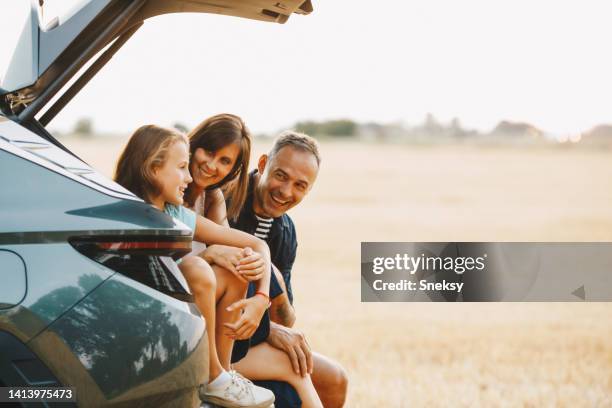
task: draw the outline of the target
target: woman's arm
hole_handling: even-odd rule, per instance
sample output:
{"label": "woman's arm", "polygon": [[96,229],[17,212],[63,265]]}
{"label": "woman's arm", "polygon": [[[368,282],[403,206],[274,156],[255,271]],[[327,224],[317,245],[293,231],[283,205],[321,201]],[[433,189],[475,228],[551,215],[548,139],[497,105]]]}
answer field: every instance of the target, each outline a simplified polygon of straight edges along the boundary
{"label": "woman's arm", "polygon": [[[251,280],[259,280],[263,271],[264,263],[262,256],[256,251],[247,256],[249,250],[246,248],[241,248],[216,244],[214,245],[209,245],[201,255],[210,264],[216,264],[228,270],[237,275],[240,279],[244,279],[238,272],[236,268],[240,265],[239,269],[249,276]],[[229,228],[227,216],[226,206],[223,193],[220,188],[205,193],[205,201],[202,206],[205,212],[202,215],[218,224]]]}
{"label": "woman's arm", "polygon": [[224,195],[220,188],[219,188],[206,192],[204,205],[203,205],[205,213],[206,214],[202,214],[207,218],[220,225],[230,227],[227,218],[227,212]]}
{"label": "woman's arm", "polygon": [[[271,267],[270,252],[268,247],[265,241],[247,233],[234,229],[222,226],[200,215],[197,215],[194,236],[195,240],[206,243],[207,245],[216,244],[231,246],[241,248],[249,247],[260,254],[263,258],[264,263],[263,268],[263,276],[258,280],[256,288],[258,292],[269,295],[269,291]],[[254,275],[261,274],[258,270],[247,269],[243,270],[242,265],[238,265],[236,269],[240,273],[248,280]]]}

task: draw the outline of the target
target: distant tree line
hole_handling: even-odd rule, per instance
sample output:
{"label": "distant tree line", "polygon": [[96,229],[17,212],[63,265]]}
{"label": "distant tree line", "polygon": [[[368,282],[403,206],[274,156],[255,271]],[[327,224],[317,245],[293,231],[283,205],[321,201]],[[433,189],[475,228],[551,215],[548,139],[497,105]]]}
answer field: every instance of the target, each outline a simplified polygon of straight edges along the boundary
{"label": "distant tree line", "polygon": [[384,140],[432,141],[437,140],[462,140],[480,138],[488,139],[501,138],[541,138],[544,132],[527,123],[501,121],[491,132],[481,133],[472,129],[465,129],[458,118],[453,118],[448,122],[439,121],[433,114],[427,113],[421,123],[413,125],[408,125],[401,122],[383,124],[375,122],[359,123],[349,119],[342,119],[322,121],[299,121],[294,126],[294,130],[317,137],[325,136],[334,137],[358,137],[363,139]]}
{"label": "distant tree line", "polygon": [[323,136],[346,137],[354,136],[357,134],[358,124],[352,120],[342,119],[337,120],[331,120],[319,122],[315,121],[305,121],[296,123],[295,128],[296,131],[315,136]]}

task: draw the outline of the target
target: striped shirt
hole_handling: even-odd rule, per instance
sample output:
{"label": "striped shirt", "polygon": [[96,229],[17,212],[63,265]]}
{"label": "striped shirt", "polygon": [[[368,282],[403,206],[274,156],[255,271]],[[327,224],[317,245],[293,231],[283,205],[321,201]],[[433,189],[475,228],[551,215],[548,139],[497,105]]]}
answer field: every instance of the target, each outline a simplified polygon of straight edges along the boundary
{"label": "striped shirt", "polygon": [[253,235],[264,240],[266,240],[270,231],[272,224],[274,220],[273,218],[267,218],[261,217],[256,215],[257,220],[257,224],[255,232]]}

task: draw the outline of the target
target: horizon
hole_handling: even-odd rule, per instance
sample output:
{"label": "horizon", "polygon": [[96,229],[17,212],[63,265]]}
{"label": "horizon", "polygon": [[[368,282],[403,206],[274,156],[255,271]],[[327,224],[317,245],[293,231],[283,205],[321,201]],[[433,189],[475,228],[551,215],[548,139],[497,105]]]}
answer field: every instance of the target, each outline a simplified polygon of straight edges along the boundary
{"label": "horizon", "polygon": [[[534,124],[523,120],[513,120],[501,119],[490,128],[486,129],[481,129],[468,126],[459,118],[452,118],[446,121],[440,120],[437,116],[433,115],[433,117],[442,128],[447,128],[451,126],[453,120],[459,120],[460,130],[471,132],[475,132],[480,135],[493,134],[500,125],[515,125],[532,127],[541,132],[543,136],[551,138],[556,138],[564,136],[583,135],[602,127],[608,127],[612,128],[612,121],[597,123],[587,129],[583,129],[575,132],[564,132],[558,133],[552,132],[547,129],[540,128]],[[399,126],[405,130],[410,130],[421,127],[425,124],[425,120],[430,113],[427,113],[421,122],[410,123],[399,120],[386,122],[370,121],[360,121],[350,118],[332,118],[320,121],[309,119],[304,119],[293,123],[285,127],[270,131],[251,131],[256,136],[269,137],[288,129],[295,129],[297,125],[307,123],[322,124],[327,122],[340,121],[348,121],[353,122],[358,126],[362,126],[375,125],[385,127]],[[96,122],[90,117],[75,118],[74,124],[68,128],[62,129],[54,128],[52,124],[48,126],[51,134],[68,135],[79,132],[75,130],[80,120],[92,120],[92,124],[93,134],[116,135],[121,135],[132,132],[135,129],[115,130],[96,129]],[[185,126],[192,128],[179,121],[171,121],[165,126],[177,128]]]}

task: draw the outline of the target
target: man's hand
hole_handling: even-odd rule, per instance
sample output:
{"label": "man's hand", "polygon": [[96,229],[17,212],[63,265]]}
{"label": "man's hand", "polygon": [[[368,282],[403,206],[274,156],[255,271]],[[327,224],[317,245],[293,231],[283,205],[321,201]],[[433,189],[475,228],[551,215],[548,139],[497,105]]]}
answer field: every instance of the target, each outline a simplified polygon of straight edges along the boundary
{"label": "man's hand", "polygon": [[313,370],[313,360],[312,353],[304,334],[296,330],[271,322],[270,331],[267,342],[274,347],[284,351],[288,354],[294,370],[296,374],[303,376],[307,374],[312,374]]}
{"label": "man's hand", "polygon": [[255,281],[263,278],[265,263],[261,254],[252,250],[250,247],[245,247],[242,251],[242,257],[239,262],[236,268],[239,274],[245,279],[249,281]]}
{"label": "man's hand", "polygon": [[264,268],[264,262],[262,256],[248,247],[242,249],[234,247],[222,245],[213,245],[206,248],[203,254],[204,259],[210,264],[215,264],[228,270],[238,277],[242,282],[259,280],[263,276]]}
{"label": "man's hand", "polygon": [[250,338],[254,333],[258,326],[264,313],[267,308],[269,303],[268,299],[263,296],[257,295],[252,297],[238,301],[227,307],[227,311],[232,311],[236,309],[242,309],[242,314],[238,320],[233,323],[224,323],[224,326],[227,328],[226,335],[236,340],[241,340]]}

